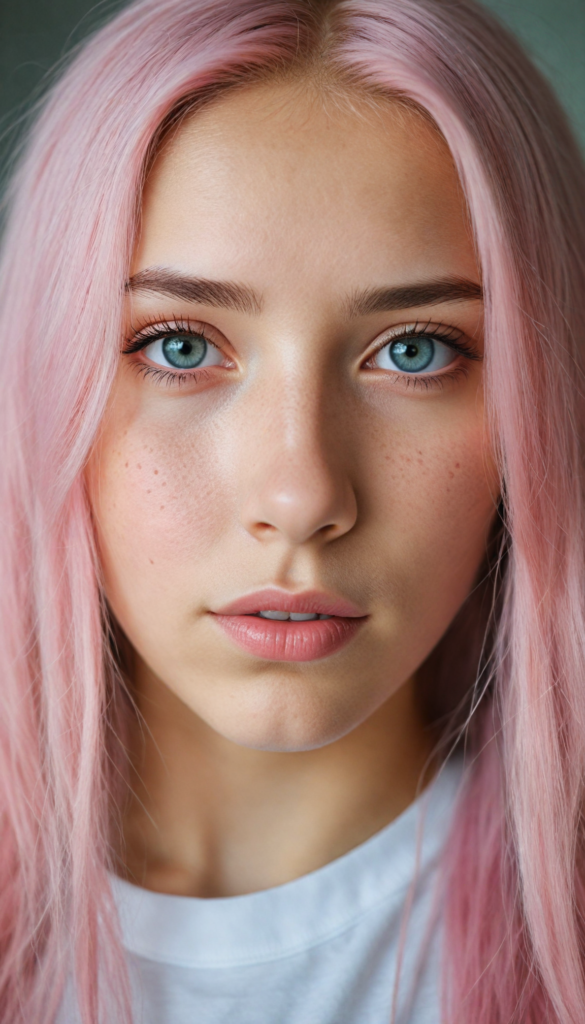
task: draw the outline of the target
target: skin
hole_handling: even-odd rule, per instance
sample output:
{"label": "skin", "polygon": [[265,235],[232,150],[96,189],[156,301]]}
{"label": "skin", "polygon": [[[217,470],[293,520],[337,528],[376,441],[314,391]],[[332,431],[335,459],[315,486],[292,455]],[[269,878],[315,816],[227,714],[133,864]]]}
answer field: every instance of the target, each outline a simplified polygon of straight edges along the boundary
{"label": "skin", "polygon": [[[415,702],[415,675],[468,595],[483,559],[497,497],[497,477],[486,429],[482,390],[482,303],[473,297],[391,311],[349,312],[348,299],[358,291],[454,278],[480,282],[463,196],[446,145],[419,115],[389,102],[329,100],[306,83],[281,82],[230,92],[183,125],[158,156],[145,189],[142,223],[131,274],[162,267],[200,278],[233,282],[255,290],[257,308],[229,309],[134,288],[128,294],[126,334],[176,319],[205,329],[220,351],[220,363],[178,385],[143,372],[150,359],[145,351],[123,355],[88,475],[108,602],[131,647],[132,683],[141,718],[131,738],[134,791],[124,812],[120,872],[148,888],[187,895],[226,896],[268,888],[316,869],[369,837],[407,807],[431,770],[431,738]],[[241,651],[221,632],[209,612],[268,585],[295,593],[314,588],[352,600],[368,618],[352,642],[332,655],[313,662],[271,662]],[[428,322],[462,339],[477,358],[459,355],[430,382],[371,363],[384,332]]]}

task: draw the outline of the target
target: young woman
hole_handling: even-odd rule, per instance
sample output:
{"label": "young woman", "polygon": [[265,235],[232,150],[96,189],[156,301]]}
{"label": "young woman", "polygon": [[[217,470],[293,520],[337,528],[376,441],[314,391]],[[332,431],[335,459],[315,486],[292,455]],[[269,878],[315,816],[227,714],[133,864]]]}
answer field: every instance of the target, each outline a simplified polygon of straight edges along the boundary
{"label": "young woman", "polygon": [[585,177],[576,146],[548,89],[514,43],[480,7],[454,0],[140,0],[86,44],[43,104],[13,179],[2,266],[1,664],[0,1022],[168,1024],[390,1024],[577,1024],[584,1019],[582,809],[585,760],[582,329],[585,318]]}

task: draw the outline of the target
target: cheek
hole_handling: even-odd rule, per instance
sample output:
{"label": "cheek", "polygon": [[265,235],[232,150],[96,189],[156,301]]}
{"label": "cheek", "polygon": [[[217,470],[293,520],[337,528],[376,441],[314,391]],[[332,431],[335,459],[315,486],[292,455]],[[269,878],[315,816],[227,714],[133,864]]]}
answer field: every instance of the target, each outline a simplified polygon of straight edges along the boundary
{"label": "cheek", "polygon": [[481,526],[493,512],[497,486],[494,472],[489,469],[490,457],[483,442],[482,432],[478,429],[453,436],[448,433],[438,434],[395,452],[392,494],[386,495],[391,504],[399,504],[407,528],[406,518],[411,519],[424,549],[430,543],[447,544],[451,555],[464,551],[467,543],[475,538],[482,544],[483,537]]}
{"label": "cheek", "polygon": [[477,392],[471,392],[467,400],[449,405],[422,405],[418,416],[411,416],[408,422],[394,422],[391,436],[378,434],[378,472],[371,476],[381,482],[378,497],[380,505],[404,522],[405,529],[410,518],[412,532],[456,540],[477,533],[477,525],[493,512],[499,490],[498,476],[482,409]]}
{"label": "cheek", "polygon": [[182,423],[175,416],[172,421],[137,415],[130,420],[126,415],[113,413],[107,418],[100,442],[91,459],[89,476],[91,499],[96,521],[107,594],[116,612],[122,612],[121,605],[133,606],[152,596],[181,591],[188,566],[191,589],[199,564],[206,562],[210,550],[225,529],[226,504],[220,484],[219,462],[212,438],[194,424]]}
{"label": "cheek", "polygon": [[417,631],[429,632],[436,639],[447,626],[468,594],[485,555],[487,542],[496,511],[499,489],[497,471],[482,420],[474,409],[472,413],[443,418],[442,422],[412,422],[408,430],[395,429],[391,439],[379,439],[376,472],[371,468],[370,475],[376,482],[375,499],[384,568],[379,574],[379,594],[394,594],[394,608],[400,607],[402,624],[417,623]]}

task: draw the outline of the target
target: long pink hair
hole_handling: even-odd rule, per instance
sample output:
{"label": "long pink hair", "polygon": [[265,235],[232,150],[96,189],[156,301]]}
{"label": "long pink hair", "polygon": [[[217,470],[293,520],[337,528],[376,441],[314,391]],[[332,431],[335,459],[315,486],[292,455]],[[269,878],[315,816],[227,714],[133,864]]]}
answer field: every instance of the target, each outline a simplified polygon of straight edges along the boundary
{"label": "long pink hair", "polygon": [[[581,1024],[585,1014],[582,916],[585,912],[581,824],[585,752],[585,646],[582,462],[583,407],[582,334],[585,329],[585,172],[558,103],[516,44],[486,12],[463,0],[138,0],[86,43],[48,97],[25,145],[10,191],[1,270],[0,479],[0,654],[2,697],[0,731],[0,1023],[47,1024],[55,1019],[67,979],[73,978],[84,1024],[131,1020],[129,991],[107,879],[112,805],[116,788],[119,691],[82,473],[105,407],[120,348],[123,294],[137,223],[143,176],[155,142],[172,113],[243,82],[324,66],[351,86],[400,97],[429,112],[453,152],[470,210],[487,296],[487,404],[502,471],[506,557],[481,677],[462,680],[473,694],[466,780],[445,857],[444,1018],[450,1024]],[[462,689],[453,671],[436,698],[449,706],[449,688]],[[455,630],[449,639],[453,652],[466,638]]]}

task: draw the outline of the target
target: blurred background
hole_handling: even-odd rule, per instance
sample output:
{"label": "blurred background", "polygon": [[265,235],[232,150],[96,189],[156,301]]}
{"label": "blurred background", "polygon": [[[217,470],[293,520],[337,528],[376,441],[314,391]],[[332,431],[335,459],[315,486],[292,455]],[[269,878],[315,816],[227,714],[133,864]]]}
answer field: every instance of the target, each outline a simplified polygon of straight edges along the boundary
{"label": "blurred background", "polygon": [[[28,107],[42,92],[51,71],[75,44],[124,5],[124,0],[104,0],[96,5],[95,0],[0,0],[0,163],[4,165],[18,138],[19,130]],[[553,84],[571,119],[585,150],[585,0],[484,0],[485,4],[510,26]]]}

